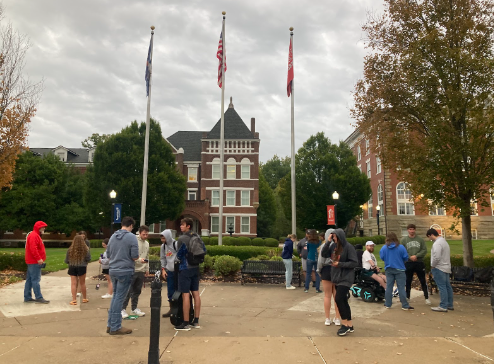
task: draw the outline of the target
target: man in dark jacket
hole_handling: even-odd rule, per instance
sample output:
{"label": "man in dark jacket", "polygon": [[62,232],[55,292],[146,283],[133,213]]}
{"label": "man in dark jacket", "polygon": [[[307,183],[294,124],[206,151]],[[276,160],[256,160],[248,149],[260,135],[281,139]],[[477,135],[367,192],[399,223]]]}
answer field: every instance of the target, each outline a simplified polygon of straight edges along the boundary
{"label": "man in dark jacket", "polygon": [[291,284],[293,271],[292,273],[293,267],[292,259],[293,253],[293,245],[296,240],[296,234],[290,234],[286,239],[284,245],[282,253],[283,263],[284,261],[286,272],[286,289],[292,290],[296,288]]}
{"label": "man in dark jacket", "polygon": [[[50,302],[44,299],[41,293],[40,283],[42,266],[46,259],[46,254],[44,244],[41,237],[47,224],[42,221],[37,221],[33,227],[33,231],[28,234],[26,238],[25,255],[25,261],[28,266],[24,291],[24,302],[28,303],[33,302],[46,304]],[[33,300],[31,291],[33,291],[35,296]]]}

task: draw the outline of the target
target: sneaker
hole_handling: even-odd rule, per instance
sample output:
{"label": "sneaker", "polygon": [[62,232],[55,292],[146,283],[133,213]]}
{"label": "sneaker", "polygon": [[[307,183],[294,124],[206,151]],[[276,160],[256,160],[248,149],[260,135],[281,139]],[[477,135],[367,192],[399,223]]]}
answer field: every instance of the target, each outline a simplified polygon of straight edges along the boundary
{"label": "sneaker", "polygon": [[425,299],[425,304],[427,305],[431,305],[431,303],[430,299]]}
{"label": "sneaker", "polygon": [[109,334],[111,330],[110,331],[110,327],[107,327],[106,329],[106,333],[108,333]]}
{"label": "sneaker", "polygon": [[349,332],[352,333],[354,332],[354,327],[352,326],[350,327],[349,328]]}
{"label": "sneaker", "polygon": [[285,288],[288,290],[292,290],[297,288],[294,286],[289,286]]}
{"label": "sneaker", "polygon": [[169,318],[171,315],[171,309],[167,312],[162,314],[162,317],[165,318]]}
{"label": "sneaker", "polygon": [[393,297],[398,297],[399,295],[398,289],[395,289],[393,293]]}
{"label": "sneaker", "polygon": [[322,293],[323,291],[319,289],[316,289],[316,293]]}
{"label": "sneaker", "polygon": [[337,326],[341,326],[341,324],[340,319],[339,319],[335,317],[333,320],[334,324]]}
{"label": "sneaker", "polygon": [[326,318],[325,323],[326,326],[330,326],[332,322],[330,318]]}
{"label": "sneaker", "polygon": [[27,299],[29,300],[24,300],[25,303],[32,303],[36,302],[36,300],[32,298]]}
{"label": "sneaker", "polygon": [[414,307],[410,306],[408,307],[402,307],[402,310],[409,311],[415,310],[414,309]]}
{"label": "sneaker", "polygon": [[189,325],[191,327],[189,328],[200,329],[201,327],[198,322],[196,322],[198,323],[194,322]]}
{"label": "sneaker", "polygon": [[43,299],[45,298],[41,298],[39,299],[35,299],[35,303],[48,304],[50,301]]}
{"label": "sneaker", "polygon": [[386,309],[390,309],[392,307],[388,306],[384,305],[384,306]]}
{"label": "sneaker", "polygon": [[338,335],[340,336],[344,336],[348,333],[352,331],[351,330],[350,327],[348,327],[344,325],[342,325],[340,329],[337,332]]}
{"label": "sneaker", "polygon": [[108,294],[106,294],[100,297],[103,299],[112,298],[112,295],[107,293]]}
{"label": "sneaker", "polygon": [[118,330],[114,331],[110,331],[110,335],[123,335],[130,334],[132,333],[132,329],[128,329],[124,327],[122,327]]}
{"label": "sneaker", "polygon": [[129,315],[124,308],[121,312],[122,318],[124,319],[128,317]]}
{"label": "sneaker", "polygon": [[309,291],[310,290],[306,289],[305,288],[304,293],[308,293]]}
{"label": "sneaker", "polygon": [[145,313],[143,312],[138,308],[135,308],[137,309],[131,311],[131,315],[135,315],[140,317],[145,316]]}
{"label": "sneaker", "polygon": [[174,330],[181,331],[190,331],[191,329],[190,325],[185,323],[186,322],[182,322],[180,325],[173,327],[176,329]]}
{"label": "sneaker", "polygon": [[448,307],[447,309],[451,311],[454,311],[454,307]]}
{"label": "sneaker", "polygon": [[443,308],[439,306],[437,307],[432,307],[431,310],[437,312],[448,312],[448,309]]}

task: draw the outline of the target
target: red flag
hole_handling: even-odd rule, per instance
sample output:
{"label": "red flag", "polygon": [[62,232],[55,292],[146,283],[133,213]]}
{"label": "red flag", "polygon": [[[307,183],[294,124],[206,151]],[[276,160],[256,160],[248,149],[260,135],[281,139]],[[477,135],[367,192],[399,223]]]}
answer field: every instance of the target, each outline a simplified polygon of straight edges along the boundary
{"label": "red flag", "polygon": [[335,206],[333,205],[327,205],[327,225],[336,225],[335,214]]}
{"label": "red flag", "polygon": [[[220,37],[219,42],[217,53],[217,57],[219,61],[218,70],[218,82],[217,82],[219,87],[222,88],[222,74],[223,50],[223,40],[222,33],[220,33]],[[226,50],[225,53],[225,59],[224,70],[226,73],[227,68],[226,61]]]}
{"label": "red flag", "polygon": [[289,98],[292,92],[292,82],[294,78],[293,61],[292,43],[290,38],[289,54],[288,57],[288,68],[287,87],[287,94]]}

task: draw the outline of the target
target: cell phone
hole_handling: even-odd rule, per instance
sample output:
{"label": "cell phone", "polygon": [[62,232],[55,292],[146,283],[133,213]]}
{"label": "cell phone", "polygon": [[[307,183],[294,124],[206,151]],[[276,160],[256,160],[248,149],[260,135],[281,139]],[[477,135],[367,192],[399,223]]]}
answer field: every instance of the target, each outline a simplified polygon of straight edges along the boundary
{"label": "cell phone", "polygon": [[150,261],[148,259],[144,259],[145,264],[146,263]]}
{"label": "cell phone", "polygon": [[42,268],[46,268],[46,263],[45,262],[40,265],[41,267]]}

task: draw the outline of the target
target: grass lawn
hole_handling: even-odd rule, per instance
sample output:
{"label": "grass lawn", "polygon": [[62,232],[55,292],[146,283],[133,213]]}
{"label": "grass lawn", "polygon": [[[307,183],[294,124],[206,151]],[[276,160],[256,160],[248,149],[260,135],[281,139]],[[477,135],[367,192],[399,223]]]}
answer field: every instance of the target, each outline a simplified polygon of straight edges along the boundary
{"label": "grass lawn", "polygon": [[[47,266],[42,270],[48,272],[53,272],[68,268],[68,265],[63,262],[66,256],[67,249],[61,248],[46,248],[46,253],[47,257],[46,262]],[[102,248],[91,248],[91,260],[94,261],[98,260],[100,256],[105,250]],[[7,252],[24,253],[26,249],[22,248],[0,248],[0,252]]]}

